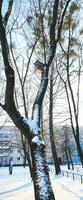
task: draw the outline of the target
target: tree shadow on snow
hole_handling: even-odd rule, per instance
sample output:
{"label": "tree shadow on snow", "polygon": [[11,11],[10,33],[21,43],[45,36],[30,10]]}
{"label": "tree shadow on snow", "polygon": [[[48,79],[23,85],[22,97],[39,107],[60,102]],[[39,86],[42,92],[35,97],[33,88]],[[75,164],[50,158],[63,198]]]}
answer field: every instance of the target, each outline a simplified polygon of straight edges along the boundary
{"label": "tree shadow on snow", "polygon": [[24,184],[15,188],[2,192],[0,192],[0,196],[3,195],[1,196],[6,195],[14,192],[18,192],[20,190],[27,189],[30,185],[31,187],[31,183],[28,183]]}

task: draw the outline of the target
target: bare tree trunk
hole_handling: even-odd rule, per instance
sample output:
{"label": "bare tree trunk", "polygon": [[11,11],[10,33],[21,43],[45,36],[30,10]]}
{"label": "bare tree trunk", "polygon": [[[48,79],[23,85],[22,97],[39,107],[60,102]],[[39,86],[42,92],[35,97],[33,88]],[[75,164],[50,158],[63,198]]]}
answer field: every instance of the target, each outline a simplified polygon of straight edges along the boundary
{"label": "bare tree trunk", "polygon": [[53,124],[53,65],[51,66],[52,68],[51,68],[50,83],[50,91],[49,106],[49,129],[50,133],[49,131],[50,136],[50,140],[52,152],[52,156],[53,156],[54,163],[56,174],[60,174],[61,173],[59,161],[57,154],[57,152],[56,148],[54,135]]}
{"label": "bare tree trunk", "polygon": [[[26,166],[26,160],[28,162],[31,177],[33,179],[33,167],[32,167],[31,157],[30,157],[29,146],[27,141],[27,138],[25,138],[25,136],[21,132],[22,146],[23,146],[23,151],[24,151],[24,168]],[[24,138],[25,138],[25,139]]]}
{"label": "bare tree trunk", "polygon": [[70,162],[68,154],[67,149],[65,149],[65,153],[67,162],[68,168],[70,171]]}
{"label": "bare tree trunk", "polygon": [[72,170],[74,170],[74,166],[71,154],[71,152],[70,148],[68,148],[68,152],[70,160],[70,162],[72,166]]}
{"label": "bare tree trunk", "polygon": [[[49,178],[48,169],[48,167],[46,161],[45,151],[45,147],[42,143],[40,146],[37,146],[33,144],[31,150],[32,157],[33,167],[34,165],[33,172],[33,179],[34,183],[35,197],[36,200],[43,200],[47,199],[45,200],[55,199],[52,190]],[[39,180],[42,180],[40,183]]]}
{"label": "bare tree trunk", "polygon": [[[73,106],[74,116],[76,127],[77,128],[74,128],[74,124],[73,126],[75,135],[74,133],[74,136],[77,147],[78,152],[80,157],[80,161],[81,161],[83,167],[83,154],[80,143],[79,136],[79,123],[78,119],[79,111],[79,91],[80,77],[80,71],[81,69],[79,65],[79,72],[78,81],[78,85],[77,94],[78,92],[77,99],[77,106],[76,104],[74,95],[70,79],[70,72],[69,74],[70,70],[69,72],[70,68],[70,65],[69,60],[70,62],[69,58],[70,60],[70,24],[69,27],[69,38],[68,45],[67,60],[67,68],[66,66],[67,70],[66,68],[67,72],[67,77],[68,85],[70,92],[72,104]],[[73,121],[72,120],[72,124],[73,124]],[[71,103],[70,106],[71,108]],[[71,121],[72,119],[73,119],[72,117]],[[70,104],[70,101],[69,102]]]}
{"label": "bare tree trunk", "polygon": [[[80,158],[80,160],[83,167],[83,154],[82,149],[80,144],[79,135],[79,129],[78,116],[76,109],[75,101],[72,88],[71,86],[69,76],[68,79],[68,83],[71,95],[71,97],[73,105],[75,120],[76,124],[76,128],[73,127],[75,126],[72,127],[73,129],[72,128],[74,136],[77,148]],[[72,117],[71,119],[71,123],[73,124]],[[70,102],[69,100],[68,103]],[[69,98],[68,96],[67,98]],[[70,111],[70,108],[69,109]]]}

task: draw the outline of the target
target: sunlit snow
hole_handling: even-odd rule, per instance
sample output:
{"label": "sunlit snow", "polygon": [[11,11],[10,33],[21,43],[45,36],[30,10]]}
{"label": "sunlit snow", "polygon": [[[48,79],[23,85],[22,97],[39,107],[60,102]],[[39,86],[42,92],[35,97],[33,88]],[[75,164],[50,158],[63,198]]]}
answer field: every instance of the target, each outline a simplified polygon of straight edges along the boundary
{"label": "sunlit snow", "polygon": [[[13,174],[11,175],[9,175],[8,168],[6,167],[0,167],[0,200],[21,200],[27,200],[27,199],[31,200],[35,200],[34,196],[34,192],[32,183],[29,172],[28,167],[25,168],[21,167],[13,167]],[[63,177],[62,175],[56,176],[55,175],[53,166],[49,166],[50,168],[50,173],[52,185],[55,195],[55,199],[58,200],[68,200],[66,199],[73,200],[83,200],[83,183],[81,183],[79,179],[76,178],[73,182],[72,177],[67,178],[66,176]],[[67,170],[67,167],[64,166],[60,167],[64,170]],[[76,173],[78,170],[79,166],[76,166],[75,169]],[[83,170],[81,167],[81,174],[83,174]],[[79,172],[80,174],[80,169]]]}
{"label": "sunlit snow", "polygon": [[32,140],[32,142],[36,143],[37,145],[44,144],[44,141],[40,140],[41,139],[37,136],[35,136]]}
{"label": "sunlit snow", "polygon": [[28,124],[31,131],[36,135],[38,134],[38,129],[39,131],[38,126],[38,115],[39,117],[38,112],[38,106],[36,103],[33,115],[33,119],[31,120],[28,119],[24,117],[23,120],[24,122]]}

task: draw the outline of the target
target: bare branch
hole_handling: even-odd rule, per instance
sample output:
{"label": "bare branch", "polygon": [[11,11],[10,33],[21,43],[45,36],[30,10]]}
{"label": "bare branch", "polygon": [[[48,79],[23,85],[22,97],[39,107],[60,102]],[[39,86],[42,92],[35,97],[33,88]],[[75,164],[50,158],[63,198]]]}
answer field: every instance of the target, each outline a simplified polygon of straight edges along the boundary
{"label": "bare branch", "polygon": [[48,82],[48,76],[49,68],[52,62],[55,55],[56,47],[57,43],[59,40],[62,27],[63,20],[67,9],[68,5],[71,0],[68,0],[65,7],[63,12],[61,21],[60,26],[58,32],[58,37],[56,41],[55,38],[55,29],[57,22],[58,8],[59,4],[59,0],[55,0],[54,3],[53,10],[53,14],[52,21],[50,29],[50,54],[48,59],[47,64],[43,65],[44,69],[44,71],[42,75],[41,83],[36,97],[33,107],[33,114],[32,118],[34,115],[35,109],[38,105],[39,118],[38,121],[39,119],[38,123],[40,124],[40,119],[41,107],[44,96],[47,88]]}
{"label": "bare branch", "polygon": [[9,0],[8,10],[7,11],[4,18],[4,22],[5,26],[6,26],[11,13],[12,8],[14,0]]}
{"label": "bare branch", "polygon": [[70,117],[71,125],[74,136],[75,138],[75,131],[73,122],[73,118],[72,113],[70,101],[68,91],[66,83],[65,82],[65,87],[67,99],[69,108]]}
{"label": "bare branch", "polygon": [[[2,19],[2,17],[0,14],[0,36],[2,51],[3,58],[5,69],[6,81],[6,85],[5,100],[5,104],[2,106],[2,104],[0,104],[6,112],[7,112],[10,117],[13,121],[17,127],[18,128],[22,131],[23,130],[24,132],[22,133],[26,134],[27,130],[28,128],[29,130],[29,126],[27,122],[25,121],[27,120],[23,120],[23,118],[17,109],[14,101],[14,89],[15,83],[14,70],[13,70],[11,61],[10,56],[8,44],[6,36],[6,34]],[[30,133],[29,142],[31,138],[32,137]],[[28,138],[28,135],[27,136]]]}
{"label": "bare branch", "polygon": [[42,79],[39,90],[38,91],[35,101],[34,105],[37,104],[38,104],[40,108],[40,106],[42,103],[43,97],[44,99],[44,94],[45,94],[48,82],[48,75],[49,67],[54,57],[56,45],[55,44],[55,28],[57,20],[57,16],[58,8],[59,0],[55,0],[54,2],[53,11],[53,18],[50,29],[50,45],[51,53],[52,53],[48,62],[47,65],[44,66],[44,73],[42,75]]}
{"label": "bare branch", "polygon": [[59,40],[61,35],[61,31],[63,22],[65,15],[66,11],[71,0],[68,0],[65,7],[63,11],[61,20],[58,30],[57,39],[57,43]]}
{"label": "bare branch", "polygon": [[47,62],[48,68],[52,62],[53,59],[55,54],[56,46],[55,33],[55,27],[57,22],[57,18],[58,10],[59,0],[55,0],[54,2],[53,11],[53,16],[51,25],[50,30],[50,51],[48,59],[48,64]]}
{"label": "bare branch", "polygon": [[59,0],[56,0],[54,3],[53,13],[53,17],[50,29],[50,42],[51,48],[53,48],[55,41],[55,27],[57,22],[57,18],[58,10]]}
{"label": "bare branch", "polygon": [[0,107],[4,108],[3,107],[5,106],[0,103]]}
{"label": "bare branch", "polygon": [[67,54],[62,45],[60,41],[59,44],[61,48],[65,55],[67,55]]}
{"label": "bare branch", "polygon": [[39,39],[40,38],[38,38],[33,45],[30,55],[27,65],[25,74],[23,82],[23,88],[26,80],[26,79],[29,67],[30,62],[35,48],[37,43]]}

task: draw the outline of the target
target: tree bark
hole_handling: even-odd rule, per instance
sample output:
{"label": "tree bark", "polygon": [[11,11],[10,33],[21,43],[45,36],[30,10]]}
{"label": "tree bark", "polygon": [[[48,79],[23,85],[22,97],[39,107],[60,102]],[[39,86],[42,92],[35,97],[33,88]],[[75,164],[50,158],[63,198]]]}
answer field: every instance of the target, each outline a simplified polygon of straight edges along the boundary
{"label": "tree bark", "polygon": [[53,200],[55,199],[54,196],[51,186],[50,180],[49,177],[48,168],[46,160],[45,151],[45,146],[42,144],[39,146],[32,144],[31,152],[32,156],[32,162],[34,167],[33,170],[33,179],[34,183],[35,197],[36,200],[48,200],[52,199]]}

